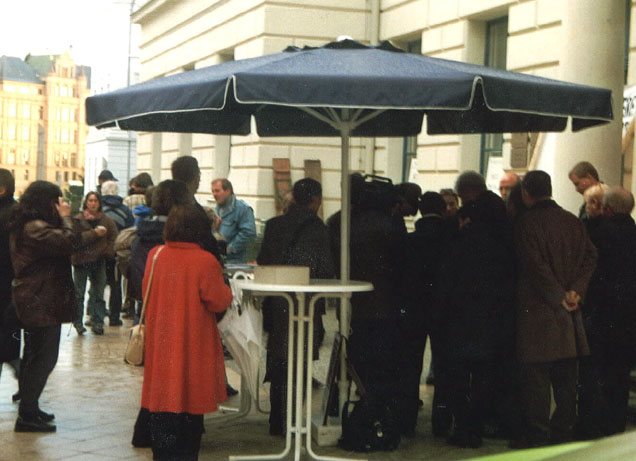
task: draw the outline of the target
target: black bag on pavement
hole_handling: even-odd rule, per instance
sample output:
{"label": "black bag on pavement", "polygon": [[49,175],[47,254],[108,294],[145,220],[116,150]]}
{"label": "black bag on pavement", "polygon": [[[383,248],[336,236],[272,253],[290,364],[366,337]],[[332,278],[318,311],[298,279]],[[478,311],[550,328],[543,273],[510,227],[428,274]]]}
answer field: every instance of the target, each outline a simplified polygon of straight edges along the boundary
{"label": "black bag on pavement", "polygon": [[[396,411],[386,404],[373,401],[369,399],[357,374],[352,366],[347,365],[352,381],[356,382],[357,390],[361,397],[358,401],[347,400],[343,408],[341,421],[342,429],[342,434],[338,442],[339,447],[346,450],[361,452],[380,451],[391,451],[397,448],[401,440],[399,420]],[[349,411],[350,405],[353,405],[353,410]],[[351,389],[349,385],[349,394]]]}

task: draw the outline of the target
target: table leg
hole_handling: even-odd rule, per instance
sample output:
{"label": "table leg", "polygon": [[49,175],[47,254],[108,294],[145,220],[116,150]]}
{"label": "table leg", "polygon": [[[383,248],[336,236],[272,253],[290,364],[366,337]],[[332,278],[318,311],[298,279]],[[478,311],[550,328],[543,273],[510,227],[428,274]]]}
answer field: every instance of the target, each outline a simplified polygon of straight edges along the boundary
{"label": "table leg", "polygon": [[[306,448],[309,455],[313,460],[322,461],[352,461],[352,458],[345,458],[326,456],[321,456],[315,453],[312,448],[311,430],[312,424],[311,413],[312,415],[312,389],[313,367],[313,321],[315,310],[315,304],[319,299],[331,297],[327,294],[315,294],[311,299],[309,306],[309,311],[308,316],[310,324],[308,334],[308,344],[306,360],[307,360],[307,370],[306,384],[307,388],[306,405],[306,425],[307,429]],[[364,460],[354,460],[357,461],[366,461]]]}
{"label": "table leg", "polygon": [[233,455],[229,457],[229,461],[245,461],[268,460],[277,460],[285,458],[291,452],[292,438],[292,406],[293,368],[293,350],[295,334],[294,333],[294,317],[297,317],[294,313],[294,300],[288,293],[278,292],[256,293],[255,291],[254,295],[273,296],[278,296],[287,300],[289,309],[288,323],[288,327],[287,376],[287,390],[286,435],[286,440],[284,449],[281,453],[265,455]]}

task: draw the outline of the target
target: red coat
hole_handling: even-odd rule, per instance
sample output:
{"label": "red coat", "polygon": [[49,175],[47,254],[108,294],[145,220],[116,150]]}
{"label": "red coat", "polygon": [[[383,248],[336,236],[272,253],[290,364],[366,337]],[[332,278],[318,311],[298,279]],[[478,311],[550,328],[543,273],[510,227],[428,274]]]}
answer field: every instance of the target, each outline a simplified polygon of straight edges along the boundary
{"label": "red coat", "polygon": [[[214,256],[200,248],[198,244],[179,242],[166,242],[166,246],[157,258],[149,301],[146,310],[146,339],[145,364],[141,406],[152,412],[166,412],[200,414],[217,411],[217,404],[226,400],[225,369],[219,332],[214,313],[223,311],[230,305],[232,297],[230,288],[223,281],[221,266]],[[145,294],[153,259],[157,246],[148,255],[142,290]]]}

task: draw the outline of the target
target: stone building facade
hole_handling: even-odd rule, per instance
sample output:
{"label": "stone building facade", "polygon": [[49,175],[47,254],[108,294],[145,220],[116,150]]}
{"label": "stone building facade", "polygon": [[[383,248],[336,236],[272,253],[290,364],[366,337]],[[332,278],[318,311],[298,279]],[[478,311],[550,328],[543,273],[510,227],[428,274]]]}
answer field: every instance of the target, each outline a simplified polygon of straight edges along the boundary
{"label": "stone building facade", "polygon": [[70,183],[83,181],[86,137],[89,129],[85,123],[85,100],[90,90],[90,68],[77,65],[67,53],[60,55],[28,56],[24,60],[14,57],[0,56],[0,166],[13,172],[16,182],[16,197],[20,196],[29,183],[37,179],[47,180],[55,183],[67,190]]}
{"label": "stone building facade", "polygon": [[[555,197],[569,209],[576,210],[581,200],[567,180],[567,172],[578,160],[589,160],[597,166],[605,183],[618,184],[622,181],[621,132],[620,112],[623,88],[633,75],[632,42],[628,32],[632,0],[293,0],[286,2],[271,0],[151,0],[133,14],[133,21],[142,26],[141,55],[141,81],[224,62],[279,52],[289,45],[322,45],[344,34],[361,42],[374,44],[386,39],[407,50],[431,56],[493,66],[531,74],[609,88],[614,91],[615,123],[576,134],[540,135],[519,134],[499,136],[466,135],[458,136],[429,136],[424,132],[416,138],[351,139],[351,170],[388,176],[395,182],[413,180],[429,191],[452,186],[459,171],[474,169],[486,174],[492,184],[505,171],[523,172],[537,166],[553,174]],[[324,216],[328,216],[340,208],[340,139],[312,138],[270,138],[164,133],[140,133],[137,170],[148,172],[157,180],[170,177],[169,165],[179,155],[197,156],[203,172],[198,198],[201,203],[213,202],[208,185],[214,177],[229,177],[237,194],[253,206],[258,219],[267,219],[275,214],[275,174],[288,173],[292,182],[306,176],[306,160],[320,160],[319,172],[325,193]],[[288,172],[275,171],[274,158],[288,163]]]}

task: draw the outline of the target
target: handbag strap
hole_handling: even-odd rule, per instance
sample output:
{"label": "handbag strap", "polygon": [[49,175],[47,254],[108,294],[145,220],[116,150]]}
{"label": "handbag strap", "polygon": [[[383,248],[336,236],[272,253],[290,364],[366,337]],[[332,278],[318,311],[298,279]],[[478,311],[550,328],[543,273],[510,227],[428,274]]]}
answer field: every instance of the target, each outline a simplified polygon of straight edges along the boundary
{"label": "handbag strap", "polygon": [[148,301],[150,295],[150,291],[154,274],[155,265],[158,256],[165,246],[162,245],[157,251],[154,255],[149,278],[147,289],[144,297],[141,314],[140,315],[139,324],[143,324],[145,319],[145,314]]}

